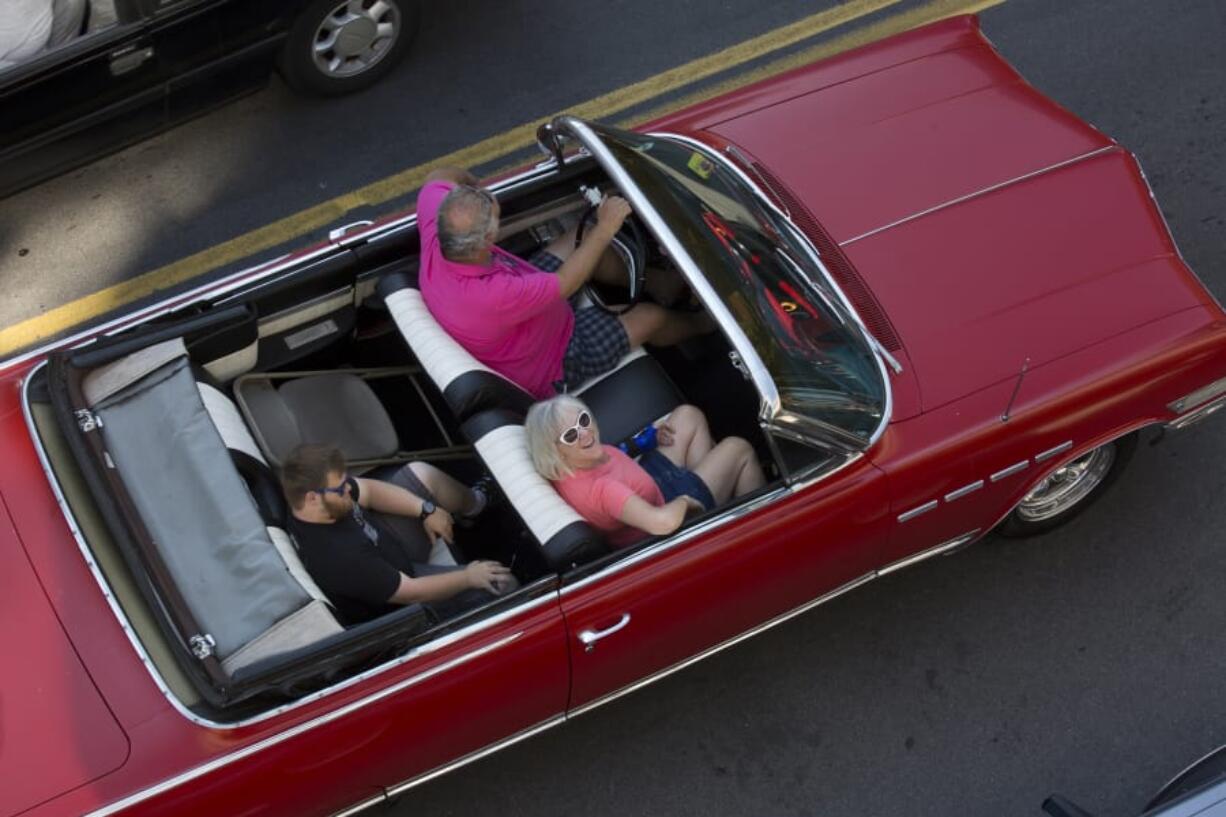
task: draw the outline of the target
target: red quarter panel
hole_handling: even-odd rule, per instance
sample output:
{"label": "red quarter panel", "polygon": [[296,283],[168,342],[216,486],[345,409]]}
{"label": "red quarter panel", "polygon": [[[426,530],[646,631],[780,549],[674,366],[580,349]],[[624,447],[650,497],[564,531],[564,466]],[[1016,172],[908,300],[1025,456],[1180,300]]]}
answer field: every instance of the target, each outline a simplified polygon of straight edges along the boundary
{"label": "red quarter panel", "polygon": [[128,741],[98,693],[64,633],[26,557],[5,507],[0,515],[0,654],[4,655],[4,674],[0,697],[0,814],[15,814],[111,772],[123,764],[128,754]]}

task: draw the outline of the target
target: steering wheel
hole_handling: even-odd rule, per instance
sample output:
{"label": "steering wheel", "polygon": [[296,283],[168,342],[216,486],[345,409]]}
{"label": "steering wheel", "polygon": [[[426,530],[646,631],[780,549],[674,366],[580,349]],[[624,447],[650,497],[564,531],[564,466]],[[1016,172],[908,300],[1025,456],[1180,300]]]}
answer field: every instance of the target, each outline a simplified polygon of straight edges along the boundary
{"label": "steering wheel", "polygon": [[[609,302],[590,278],[584,287],[585,293],[597,307],[613,315],[619,315],[629,311],[642,297],[645,287],[647,255],[647,243],[641,227],[632,215],[625,220],[609,246],[620,259],[626,268],[628,295],[623,302],[614,304]],[[597,206],[588,206],[583,214],[576,229],[575,243],[576,249],[582,242],[586,227],[596,212]]]}

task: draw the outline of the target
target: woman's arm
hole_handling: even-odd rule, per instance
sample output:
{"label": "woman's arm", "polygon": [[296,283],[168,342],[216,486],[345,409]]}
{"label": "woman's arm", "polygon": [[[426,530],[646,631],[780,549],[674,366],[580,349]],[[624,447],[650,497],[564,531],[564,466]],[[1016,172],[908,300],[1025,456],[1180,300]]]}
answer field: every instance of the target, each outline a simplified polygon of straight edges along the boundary
{"label": "woman's arm", "polygon": [[653,535],[664,535],[675,531],[683,523],[689,502],[686,497],[679,497],[661,506],[652,505],[637,495],[631,495],[626,501],[618,518],[624,523]]}

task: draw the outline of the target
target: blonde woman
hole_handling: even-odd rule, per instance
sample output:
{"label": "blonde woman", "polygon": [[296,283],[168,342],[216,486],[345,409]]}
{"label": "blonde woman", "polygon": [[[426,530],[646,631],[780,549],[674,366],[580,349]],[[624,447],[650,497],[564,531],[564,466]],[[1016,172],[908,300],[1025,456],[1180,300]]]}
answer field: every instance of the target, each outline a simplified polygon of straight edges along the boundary
{"label": "blonde woman", "polygon": [[524,425],[534,466],[575,510],[596,528],[606,533],[612,547],[623,547],[647,534],[665,535],[679,528],[688,512],[709,510],[735,497],[762,487],[765,479],[750,443],[733,436],[715,443],[701,409],[691,405],[680,406],[639,441],[643,453],[638,463],[616,446],[601,443],[597,422],[588,407],[577,398],[564,394],[532,406]]}

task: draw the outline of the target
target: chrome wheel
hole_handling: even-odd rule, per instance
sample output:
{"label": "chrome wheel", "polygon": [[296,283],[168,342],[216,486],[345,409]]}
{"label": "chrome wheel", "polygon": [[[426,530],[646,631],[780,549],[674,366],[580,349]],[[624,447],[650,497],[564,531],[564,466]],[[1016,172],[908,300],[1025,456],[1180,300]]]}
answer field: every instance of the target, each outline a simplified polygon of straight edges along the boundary
{"label": "chrome wheel", "polygon": [[335,78],[353,77],[369,70],[387,55],[401,35],[402,21],[397,4],[385,0],[348,0],[338,3],[320,22],[312,41],[312,55],[315,66],[321,74]]}
{"label": "chrome wheel", "polygon": [[1063,466],[1045,478],[1024,497],[1016,509],[1017,517],[1026,522],[1041,522],[1053,519],[1065,513],[1086,499],[1103,481],[1110,472],[1116,458],[1116,443],[1108,443]]}

